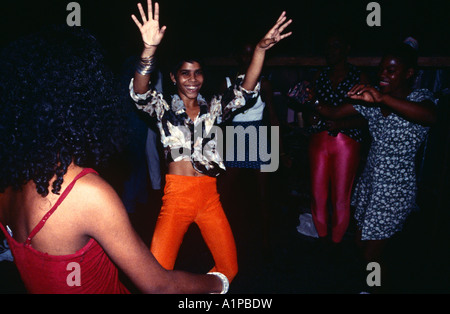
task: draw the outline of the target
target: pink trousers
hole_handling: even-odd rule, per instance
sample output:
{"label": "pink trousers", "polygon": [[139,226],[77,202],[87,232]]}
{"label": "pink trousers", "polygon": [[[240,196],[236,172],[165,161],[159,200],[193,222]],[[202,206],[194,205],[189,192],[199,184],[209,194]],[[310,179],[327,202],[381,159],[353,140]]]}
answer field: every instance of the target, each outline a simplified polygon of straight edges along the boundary
{"label": "pink trousers", "polygon": [[312,200],[311,208],[313,220],[319,236],[324,238],[328,233],[329,218],[327,205],[331,191],[332,216],[331,227],[331,238],[333,242],[338,243],[341,241],[349,225],[350,213],[350,201],[353,183],[357,171],[360,158],[360,148],[361,144],[340,132],[336,137],[329,135],[327,130],[319,133],[312,135],[309,146],[309,154],[311,173],[311,178]]}

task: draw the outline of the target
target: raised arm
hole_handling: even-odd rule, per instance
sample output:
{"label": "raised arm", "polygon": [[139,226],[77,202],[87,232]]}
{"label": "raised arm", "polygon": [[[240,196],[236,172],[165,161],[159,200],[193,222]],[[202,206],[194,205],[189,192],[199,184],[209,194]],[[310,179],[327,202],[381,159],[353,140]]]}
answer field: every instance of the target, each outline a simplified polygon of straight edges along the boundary
{"label": "raised arm", "polygon": [[427,100],[420,102],[413,102],[403,99],[398,98],[385,94],[381,93],[373,87],[368,85],[356,85],[348,92],[348,96],[352,99],[365,101],[371,103],[378,103],[384,105],[402,117],[412,122],[424,125],[432,125],[436,120],[436,112],[434,104],[431,101]]}
{"label": "raised arm", "polygon": [[246,90],[250,91],[254,89],[259,79],[262,69],[265,57],[266,51],[272,47],[281,40],[291,35],[292,32],[281,34],[284,30],[292,21],[291,19],[286,22],[286,13],[283,11],[276,23],[262,39],[258,43],[255,48],[252,59],[251,63],[248,68],[242,86]]}
{"label": "raised arm", "polygon": [[[338,128],[339,125],[342,125],[342,128],[355,127],[360,127],[365,125],[366,123],[365,119],[359,115],[359,112],[355,109],[350,101],[342,104],[338,106],[333,106],[328,104],[320,103],[317,101],[315,101],[315,86],[314,84],[306,89],[309,94],[308,101],[314,105],[311,107],[314,112],[320,115],[327,120],[331,120],[336,122],[336,123],[328,121],[330,122],[326,123],[332,127],[330,128]],[[364,84],[368,83],[368,79],[366,75],[362,73],[360,77],[360,81]],[[316,82],[319,77],[319,72],[317,72],[317,76],[315,76],[314,83]],[[338,123],[337,120],[341,120]]]}
{"label": "raised arm", "polygon": [[160,28],[159,23],[159,4],[155,3],[153,13],[152,4],[152,0],[147,0],[148,19],[141,4],[138,2],[138,7],[142,21],[142,24],[134,14],[131,17],[139,29],[141,34],[144,47],[140,57],[141,57],[140,63],[134,76],[134,91],[139,94],[143,94],[148,91],[148,88],[150,80],[150,74],[154,67],[154,57],[156,50],[162,39],[166,30],[166,25]]}

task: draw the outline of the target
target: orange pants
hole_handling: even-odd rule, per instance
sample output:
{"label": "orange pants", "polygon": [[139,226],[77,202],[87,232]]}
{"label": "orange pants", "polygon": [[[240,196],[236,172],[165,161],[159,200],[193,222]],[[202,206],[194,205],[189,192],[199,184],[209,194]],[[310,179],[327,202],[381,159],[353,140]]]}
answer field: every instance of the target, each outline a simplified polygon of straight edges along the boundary
{"label": "orange pants", "polygon": [[196,177],[167,174],[166,183],[164,190],[163,203],[156,225],[151,246],[151,251],[160,264],[167,269],[173,269],[179,249],[185,234],[191,223],[196,223],[201,231],[202,236],[214,259],[215,265],[211,271],[217,271],[223,273],[231,282],[238,272],[236,248],[234,238],[228,221],[222,208],[216,186],[216,178],[206,176]]}

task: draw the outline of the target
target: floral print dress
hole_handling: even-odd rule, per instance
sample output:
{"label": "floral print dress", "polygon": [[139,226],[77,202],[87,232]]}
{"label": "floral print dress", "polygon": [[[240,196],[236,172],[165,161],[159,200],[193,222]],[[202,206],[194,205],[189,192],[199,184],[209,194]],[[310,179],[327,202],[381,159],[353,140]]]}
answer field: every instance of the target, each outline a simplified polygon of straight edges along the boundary
{"label": "floral print dress", "polygon": [[[353,107],[368,120],[370,133],[372,137],[372,143],[364,170],[357,182],[352,198],[352,204],[355,208],[355,216],[358,228],[362,231],[361,240],[379,240],[389,238],[395,233],[401,230],[406,219],[415,206],[416,190],[415,158],[418,150],[426,138],[429,128],[406,120],[393,113],[383,117],[380,107],[373,107],[357,105]],[[428,89],[415,89],[406,99],[413,102],[421,102],[425,100],[430,100],[436,103],[436,99]]]}

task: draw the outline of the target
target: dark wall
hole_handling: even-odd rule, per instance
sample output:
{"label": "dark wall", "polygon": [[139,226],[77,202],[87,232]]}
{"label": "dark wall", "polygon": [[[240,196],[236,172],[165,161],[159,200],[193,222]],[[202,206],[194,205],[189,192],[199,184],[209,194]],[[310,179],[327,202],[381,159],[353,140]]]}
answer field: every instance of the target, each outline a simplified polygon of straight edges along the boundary
{"label": "dark wall", "polygon": [[[366,23],[366,18],[369,12],[365,9],[370,0],[348,0],[344,1],[328,0],[305,1],[301,0],[278,0],[274,1],[240,0],[217,1],[211,0],[160,0],[161,12],[161,24],[166,25],[168,29],[161,49],[170,52],[174,50],[195,49],[207,56],[227,56],[242,39],[257,40],[270,28],[283,9],[295,21],[289,28],[295,33],[290,39],[283,42],[271,53],[282,55],[314,55],[321,52],[321,38],[325,32],[339,24],[345,24],[354,41],[353,55],[375,55],[380,52],[384,44],[401,40],[406,37],[412,35],[419,39],[422,55],[450,55],[450,45],[447,45],[449,32],[448,13],[445,9],[446,0],[410,1],[403,0],[377,1],[381,7],[381,27],[369,27]],[[140,48],[140,35],[130,17],[132,13],[138,14],[135,0],[80,0],[82,26],[91,29],[115,58],[135,52]],[[2,45],[18,36],[34,30],[45,24],[56,23],[65,23],[68,13],[66,6],[70,0],[18,1],[6,0],[1,3],[0,32],[0,44]]]}

